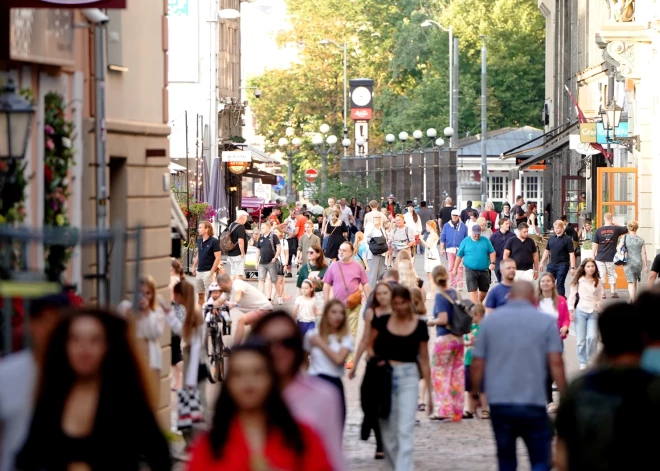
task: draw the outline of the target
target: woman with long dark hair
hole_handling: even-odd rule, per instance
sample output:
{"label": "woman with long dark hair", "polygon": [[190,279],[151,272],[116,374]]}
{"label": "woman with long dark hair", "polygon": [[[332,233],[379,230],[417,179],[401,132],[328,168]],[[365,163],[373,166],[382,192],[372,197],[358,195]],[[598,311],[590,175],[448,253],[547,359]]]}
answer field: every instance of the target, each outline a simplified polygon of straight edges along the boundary
{"label": "woman with long dark hair", "polygon": [[307,262],[301,265],[298,272],[298,276],[296,285],[299,296],[301,293],[301,287],[304,280],[310,280],[313,284],[317,310],[322,312],[324,303],[323,294],[323,278],[328,267],[322,248],[319,243],[307,249]]}
{"label": "woman with long dark hair", "polygon": [[[66,316],[55,329],[46,349],[39,385],[35,411],[28,439],[17,460],[17,469],[24,471],[56,471],[138,470],[143,460],[152,471],[169,470],[171,466],[169,449],[164,436],[157,424],[146,380],[146,370],[135,351],[135,335],[127,321],[112,313],[94,309],[83,309]],[[121,445],[117,444],[117,434],[121,434]]]}
{"label": "woman with long dark hair", "polygon": [[226,381],[218,400],[211,430],[208,435],[202,438],[193,451],[188,471],[237,470],[267,470],[271,469],[329,471],[331,467],[319,437],[308,427],[296,422],[280,395],[277,378],[265,341],[251,335],[244,344],[234,348],[229,359]]}
{"label": "woman with long dark hair", "polygon": [[575,322],[577,346],[577,354],[581,369],[586,369],[588,365],[595,357],[597,351],[598,333],[597,318],[601,308],[601,300],[604,293],[603,285],[595,261],[591,259],[585,259],[576,272],[570,287],[570,293],[568,301],[568,307],[570,315],[570,320]]}
{"label": "woman with long dark hair", "polygon": [[393,314],[372,319],[370,347],[379,361],[389,364],[391,379],[390,385],[383,384],[384,390],[379,394],[389,394],[384,403],[389,403],[389,412],[386,416],[383,411],[379,411],[382,436],[385,450],[385,457],[390,468],[396,470],[414,470],[413,454],[414,450],[414,430],[418,401],[420,375],[426,383],[429,394],[427,407],[430,414],[433,409],[433,402],[431,395],[428,345],[429,335],[426,323],[414,314],[412,303],[412,297],[408,288],[396,287],[393,291],[391,306]]}

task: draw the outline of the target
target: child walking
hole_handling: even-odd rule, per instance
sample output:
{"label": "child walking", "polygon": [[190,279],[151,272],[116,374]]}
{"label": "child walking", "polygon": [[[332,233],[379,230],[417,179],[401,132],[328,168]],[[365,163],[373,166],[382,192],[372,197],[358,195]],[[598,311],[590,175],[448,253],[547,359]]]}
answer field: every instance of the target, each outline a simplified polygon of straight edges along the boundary
{"label": "child walking", "polygon": [[463,419],[470,419],[474,418],[478,406],[481,405],[481,418],[486,419],[490,418],[490,414],[488,410],[485,393],[482,393],[472,396],[471,371],[470,373],[473,354],[473,347],[479,332],[480,324],[485,315],[485,305],[478,303],[473,305],[471,311],[473,319],[470,333],[464,336],[465,356],[464,362],[465,366],[465,393],[467,401],[467,409],[463,414]]}
{"label": "child walking", "polygon": [[314,328],[305,333],[304,342],[305,349],[310,352],[311,362],[308,374],[324,379],[338,388],[342,403],[343,420],[345,420],[346,408],[342,378],[344,374],[344,363],[349,354],[354,350],[354,339],[350,334],[347,322],[347,311],[345,305],[340,300],[331,300],[325,307],[318,329]]}
{"label": "child walking", "polygon": [[315,328],[316,317],[319,313],[315,300],[313,282],[306,278],[302,283],[301,288],[301,295],[296,298],[293,313],[301,332],[303,336],[309,331]]}

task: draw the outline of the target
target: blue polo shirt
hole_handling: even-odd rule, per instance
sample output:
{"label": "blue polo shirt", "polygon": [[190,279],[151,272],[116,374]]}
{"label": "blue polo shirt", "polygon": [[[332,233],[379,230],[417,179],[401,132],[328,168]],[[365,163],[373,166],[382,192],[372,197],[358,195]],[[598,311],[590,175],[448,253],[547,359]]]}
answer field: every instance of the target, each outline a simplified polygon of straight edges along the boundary
{"label": "blue polo shirt", "polygon": [[490,261],[489,255],[495,251],[490,241],[482,236],[476,241],[471,237],[465,238],[461,243],[457,255],[463,259],[463,263],[466,268],[477,271],[484,271],[489,269]]}
{"label": "blue polo shirt", "polygon": [[493,233],[490,238],[490,241],[496,253],[496,270],[499,270],[499,263],[503,258],[503,254],[505,247],[506,243],[510,238],[515,237],[515,233],[510,230],[503,234],[499,229]]}

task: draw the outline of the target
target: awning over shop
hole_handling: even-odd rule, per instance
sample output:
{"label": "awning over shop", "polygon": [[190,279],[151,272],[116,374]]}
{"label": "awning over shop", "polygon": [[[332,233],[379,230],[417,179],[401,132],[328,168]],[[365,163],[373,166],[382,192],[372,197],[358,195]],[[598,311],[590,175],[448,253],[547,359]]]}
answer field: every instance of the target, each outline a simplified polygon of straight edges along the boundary
{"label": "awning over shop", "polygon": [[173,162],[168,163],[168,168],[170,172],[170,174],[177,174],[175,173],[186,171],[186,167],[182,166]]}
{"label": "awning over shop", "polygon": [[180,236],[185,239],[187,230],[188,224],[184,215],[173,193],[170,193],[171,207],[171,228],[175,230]]}
{"label": "awning over shop", "polygon": [[256,148],[251,146],[247,146],[247,150],[249,150],[252,156],[252,161],[257,163],[264,164],[274,164],[278,162],[266,153]]}
{"label": "awning over shop", "polygon": [[[533,156],[528,158],[518,166],[518,170],[523,170],[535,165],[553,156],[559,150],[569,144],[569,138],[571,134],[578,126],[578,122],[562,125],[535,139],[515,148],[509,150],[501,154],[499,158],[504,159],[516,157],[522,153],[517,150],[526,146],[535,141],[545,138],[545,142],[537,146],[539,150]],[[529,152],[529,147],[523,152]]]}
{"label": "awning over shop", "polygon": [[260,170],[255,167],[253,167],[245,173],[244,176],[250,178],[260,179],[263,184],[276,185],[277,183],[277,176],[267,172]]}

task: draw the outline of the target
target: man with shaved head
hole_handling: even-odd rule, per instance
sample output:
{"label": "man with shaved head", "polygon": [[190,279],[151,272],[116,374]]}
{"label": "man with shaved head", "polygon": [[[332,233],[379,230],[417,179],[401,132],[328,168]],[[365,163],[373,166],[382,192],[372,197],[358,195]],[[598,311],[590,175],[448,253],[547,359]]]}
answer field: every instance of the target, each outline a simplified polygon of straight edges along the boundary
{"label": "man with shaved head", "polygon": [[541,312],[534,305],[534,286],[526,281],[517,281],[510,289],[508,303],[496,309],[483,320],[473,353],[472,376],[473,394],[478,393],[482,383],[490,405],[491,421],[497,445],[499,470],[517,470],[516,441],[519,436],[527,444],[532,470],[549,470],[552,433],[546,410],[546,395],[545,388],[548,366],[560,393],[565,389],[565,380],[561,340],[558,333],[556,318]]}

